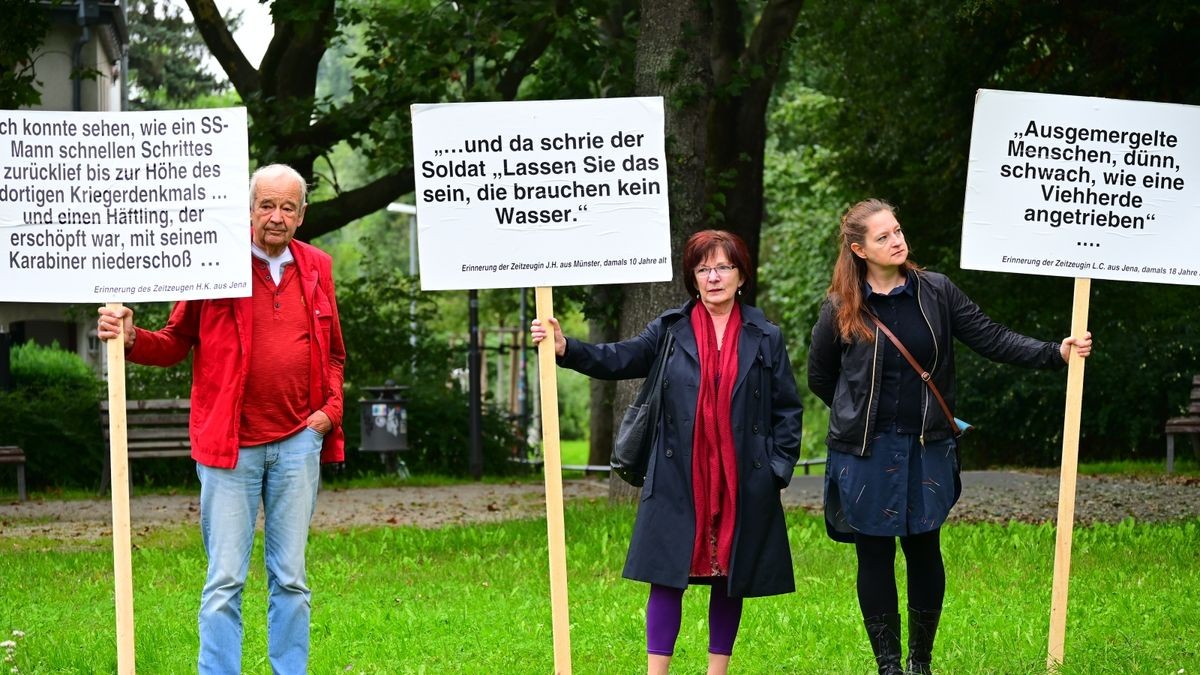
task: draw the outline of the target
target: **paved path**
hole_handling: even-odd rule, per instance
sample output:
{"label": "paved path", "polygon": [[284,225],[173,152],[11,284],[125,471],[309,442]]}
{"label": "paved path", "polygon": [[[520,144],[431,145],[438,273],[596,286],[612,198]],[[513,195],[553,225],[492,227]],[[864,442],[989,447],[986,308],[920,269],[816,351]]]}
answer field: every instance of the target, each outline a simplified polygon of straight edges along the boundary
{"label": "paved path", "polygon": [[[489,484],[466,483],[452,486],[349,489],[324,490],[319,496],[313,526],[317,529],[344,529],[363,526],[408,525],[428,527],[545,516],[544,487],[539,483]],[[48,537],[58,539],[91,539],[110,536],[112,517],[111,499],[12,502],[0,503],[0,537]],[[160,526],[187,523],[197,524],[199,520],[199,496],[189,495],[136,495],[130,502],[131,527],[135,534]],[[607,497],[607,482],[595,480],[564,481],[564,498]]]}
{"label": "paved path", "polygon": [[[413,525],[427,527],[544,516],[544,489],[540,483],[498,484],[467,483],[454,486],[327,490],[319,498],[313,526],[319,530],[384,525]],[[1080,476],[1077,484],[1076,523],[1115,522],[1131,517],[1139,521],[1161,521],[1200,517],[1200,478],[1143,479]],[[1028,522],[1053,522],[1057,516],[1058,474],[1005,471],[971,471],[963,473],[964,493],[951,515],[951,521]],[[93,539],[110,535],[111,503],[107,498],[94,500],[10,502],[0,504],[0,537],[44,537],[72,539]],[[198,522],[198,497],[194,495],[145,495],[131,499],[132,530],[137,534],[158,526]],[[823,477],[817,465],[815,475],[797,475],[783,495],[785,504],[819,512],[822,504]],[[577,479],[563,482],[566,499],[607,497],[607,484],[605,480]]]}
{"label": "paved path", "polygon": [[[1140,521],[1164,521],[1200,517],[1200,478],[1140,478],[1078,476],[1077,481],[1075,514],[1078,525],[1099,522],[1117,522],[1130,517]],[[1003,471],[968,471],[962,473],[963,493],[951,514],[951,521],[986,522],[1006,522],[1013,520],[1032,522],[1053,522],[1057,518],[1059,483],[1058,473]],[[822,502],[823,475],[796,475],[784,495],[785,503],[819,511]],[[813,467],[814,471],[821,472],[821,467]]]}

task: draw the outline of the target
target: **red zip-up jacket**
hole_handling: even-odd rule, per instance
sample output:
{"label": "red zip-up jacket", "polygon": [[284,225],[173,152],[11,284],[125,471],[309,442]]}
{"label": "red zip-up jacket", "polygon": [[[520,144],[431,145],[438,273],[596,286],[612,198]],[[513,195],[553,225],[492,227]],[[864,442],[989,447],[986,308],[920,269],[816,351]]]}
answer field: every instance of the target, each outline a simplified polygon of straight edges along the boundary
{"label": "red zip-up jacket", "polygon": [[[177,302],[164,328],[155,332],[136,327],[134,346],[127,351],[128,361],[145,365],[170,366],[179,363],[194,349],[190,423],[191,457],[201,464],[218,468],[234,468],[237,464],[242,403],[249,363],[253,318],[251,297],[184,301]],[[299,275],[304,300],[309,311],[310,359],[310,408],[324,411],[334,426],[325,437],[320,460],[324,463],[344,461],[343,394],[345,351],[335,297],[331,257],[315,247],[293,240],[289,245]]]}

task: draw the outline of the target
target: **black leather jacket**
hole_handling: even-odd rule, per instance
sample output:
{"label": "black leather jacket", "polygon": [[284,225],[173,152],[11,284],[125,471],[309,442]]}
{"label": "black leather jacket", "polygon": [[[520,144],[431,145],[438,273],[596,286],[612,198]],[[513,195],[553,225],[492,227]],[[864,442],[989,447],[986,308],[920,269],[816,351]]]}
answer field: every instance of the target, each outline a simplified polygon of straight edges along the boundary
{"label": "black leather jacket", "polygon": [[[845,342],[839,337],[833,303],[826,298],[813,330],[808,365],[808,384],[811,391],[831,408],[827,444],[830,449],[862,456],[868,455],[879,402],[882,347],[887,338],[877,328],[873,342]],[[955,408],[955,380],[952,338],[957,338],[979,354],[993,361],[1036,368],[1060,368],[1066,365],[1061,356],[1059,343],[1037,340],[1017,333],[992,320],[943,274],[922,271],[915,273],[916,293],[919,308],[934,338],[935,357],[930,371],[932,378],[952,412]],[[922,401],[924,440],[946,439],[954,432],[929,390],[925,387]]]}

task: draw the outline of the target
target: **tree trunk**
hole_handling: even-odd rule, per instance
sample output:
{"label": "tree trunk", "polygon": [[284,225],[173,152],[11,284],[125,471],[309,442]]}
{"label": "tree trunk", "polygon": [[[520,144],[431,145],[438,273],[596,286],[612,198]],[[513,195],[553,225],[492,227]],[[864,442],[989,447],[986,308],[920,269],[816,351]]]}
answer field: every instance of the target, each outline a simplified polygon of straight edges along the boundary
{"label": "tree trunk", "polygon": [[[611,412],[616,392],[616,381],[591,378],[590,383],[590,400],[589,433],[590,442],[588,464],[606,466],[610,461],[615,434],[614,418]],[[618,323],[610,312],[598,311],[594,317],[589,320],[589,341],[593,343],[615,342],[621,339]],[[620,286],[610,285],[600,285],[592,288],[591,305],[601,310],[613,306],[620,301],[621,291]]]}
{"label": "tree trunk", "polygon": [[[710,145],[708,174],[716,183],[709,188],[721,197],[712,201],[722,205],[720,227],[736,233],[746,242],[754,270],[758,268],[764,205],[763,170],[767,130],[766,113],[788,41],[796,24],[802,0],[772,0],[763,6],[757,23],[747,38],[742,27],[746,24],[737,0],[714,0],[714,40],[712,46],[714,91],[722,94],[713,96],[709,132]],[[756,303],[757,283],[745,286],[741,300],[748,304]]]}
{"label": "tree trunk", "polygon": [[[710,93],[712,89],[712,73],[707,47],[711,39],[711,13],[706,3],[689,0],[644,0],[641,5],[641,19],[636,61],[636,93],[643,96],[662,95],[665,100],[666,163],[668,168],[672,251],[677,257],[689,235],[708,225],[707,214],[708,193],[705,183]],[[619,335],[635,335],[666,308],[680,304],[686,298],[677,275],[671,282],[626,285],[619,320]],[[625,380],[618,383],[612,413],[613,425],[619,425],[621,412],[631,403],[641,385],[641,380]],[[636,499],[639,491],[612,474],[610,478],[610,502],[628,502]]]}
{"label": "tree trunk", "polygon": [[[636,93],[641,96],[662,95],[665,100],[666,161],[668,166],[672,249],[677,261],[688,238],[697,231],[717,226],[738,233],[746,241],[755,269],[759,255],[760,231],[763,215],[763,165],[766,131],[766,111],[785,48],[798,18],[802,0],[769,0],[761,9],[752,31],[747,38],[741,4],[735,0],[642,0],[636,60]],[[634,335],[661,312],[684,301],[679,274],[690,273],[679,269],[673,282],[627,285],[620,313],[619,335]],[[625,381],[618,383],[611,418],[618,425],[621,413],[636,395],[641,381]],[[610,502],[633,501],[639,491],[610,476]],[[755,287],[749,287],[741,300],[754,303]]]}

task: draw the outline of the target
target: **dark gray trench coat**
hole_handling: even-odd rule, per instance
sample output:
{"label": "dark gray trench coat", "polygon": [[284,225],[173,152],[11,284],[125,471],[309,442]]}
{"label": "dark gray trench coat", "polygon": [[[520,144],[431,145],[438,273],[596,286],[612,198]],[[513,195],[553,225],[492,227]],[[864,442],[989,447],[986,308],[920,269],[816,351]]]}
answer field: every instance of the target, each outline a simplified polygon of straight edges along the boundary
{"label": "dark gray trench coat", "polygon": [[[735,529],[727,589],[732,597],[766,596],[794,591],[794,575],[779,491],[789,484],[798,455],[801,433],[802,406],[781,332],[755,307],[742,304],[737,377],[733,392],[731,419],[736,448],[739,478]],[[659,431],[649,463],[624,571],[625,578],[685,589],[693,550],[695,520],[692,491],[692,445],[700,374],[696,340],[689,321],[693,301],[659,315],[640,335],[620,342],[594,345],[569,338],[560,365],[598,379],[644,378],[649,372],[666,329],[674,332],[675,343],[667,357]]]}

